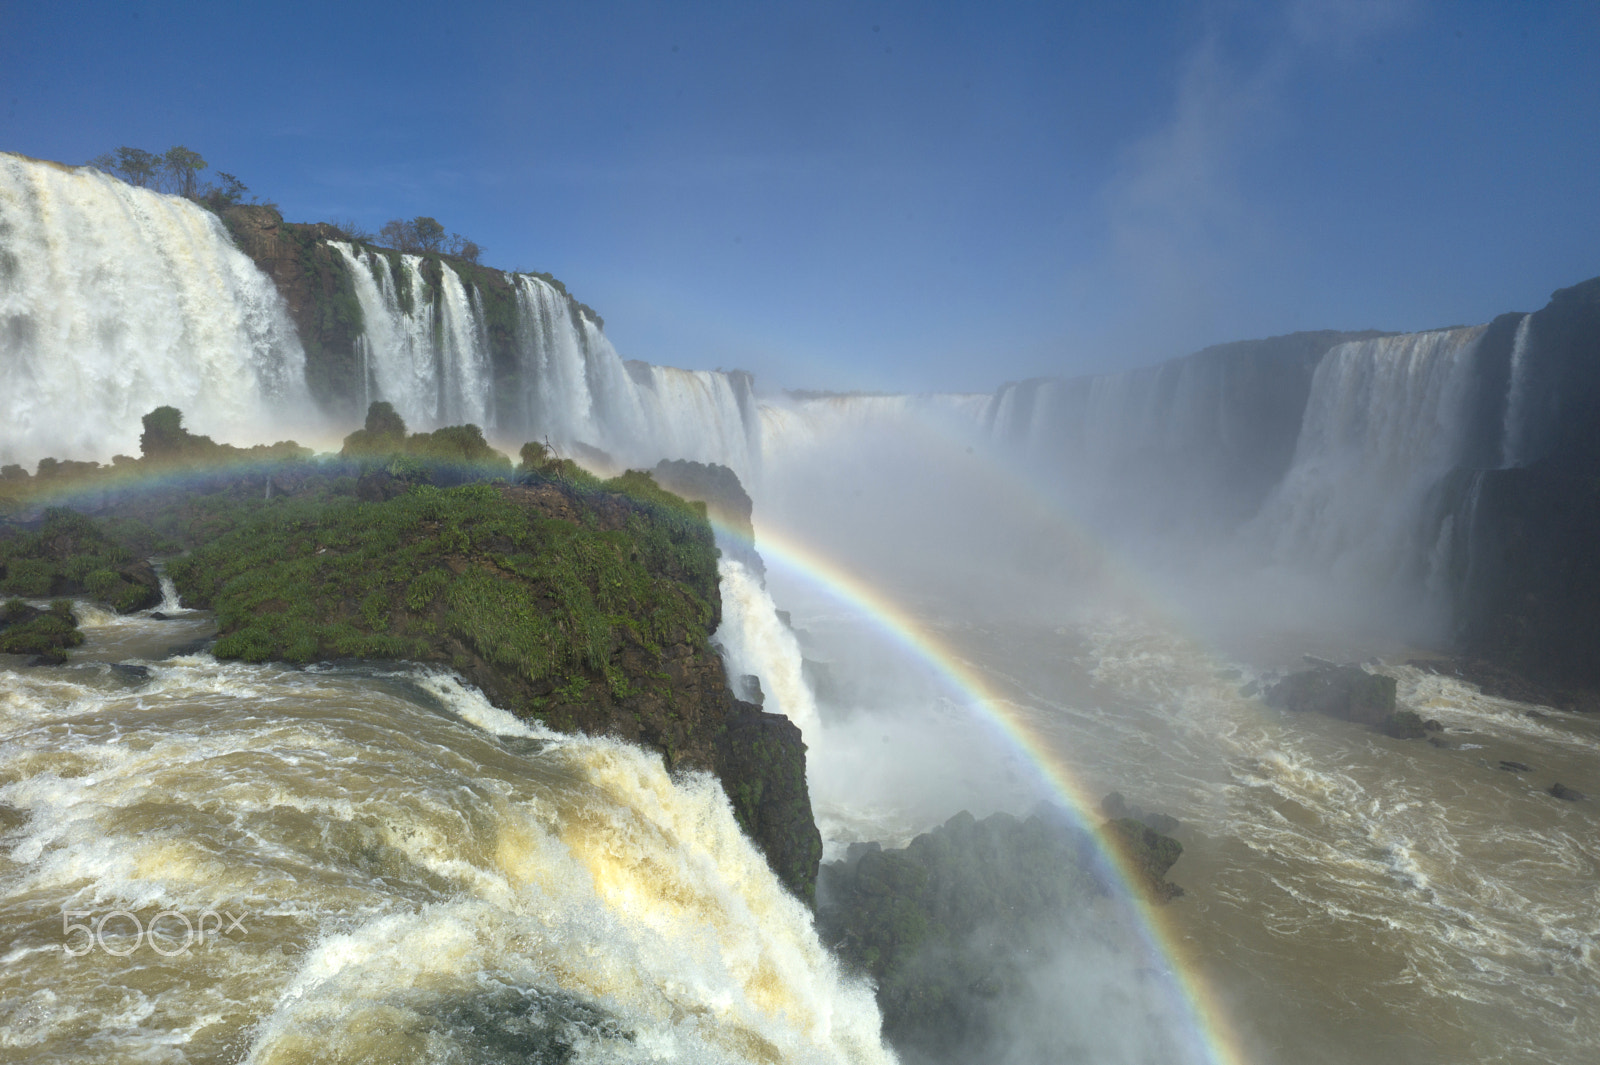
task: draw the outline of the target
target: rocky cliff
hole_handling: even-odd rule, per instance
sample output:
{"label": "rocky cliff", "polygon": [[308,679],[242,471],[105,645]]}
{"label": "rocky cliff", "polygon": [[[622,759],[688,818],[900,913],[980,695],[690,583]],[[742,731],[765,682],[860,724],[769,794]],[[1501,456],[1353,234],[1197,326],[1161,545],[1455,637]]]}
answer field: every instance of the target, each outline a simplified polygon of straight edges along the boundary
{"label": "rocky cliff", "polygon": [[1543,698],[1573,705],[1598,706],[1600,689],[1600,278],[1555,293],[1549,305],[1529,318],[1521,365],[1507,370],[1520,378],[1507,384],[1507,408],[1501,416],[1509,439],[1496,457],[1504,466],[1459,471],[1451,485],[1456,522],[1464,533],[1455,539],[1456,618],[1461,649],[1469,658],[1521,675],[1548,689]]}

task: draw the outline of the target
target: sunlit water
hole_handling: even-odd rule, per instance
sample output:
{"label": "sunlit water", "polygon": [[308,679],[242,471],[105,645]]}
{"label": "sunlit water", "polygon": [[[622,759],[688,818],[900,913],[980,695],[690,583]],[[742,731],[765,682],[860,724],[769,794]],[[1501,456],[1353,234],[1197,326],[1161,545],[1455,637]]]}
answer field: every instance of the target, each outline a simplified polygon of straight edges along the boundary
{"label": "sunlit water", "polygon": [[[1255,1060],[1274,1063],[1522,1063],[1600,1060],[1600,846],[1593,795],[1600,794],[1600,720],[1483,696],[1469,684],[1404,665],[1405,655],[1371,666],[1398,678],[1400,704],[1444,724],[1441,743],[1392,740],[1362,726],[1268,708],[1247,692],[1304,662],[1283,653],[1289,646],[1331,654],[1338,648],[1285,635],[1238,646],[1231,655],[1204,647],[1166,625],[1123,618],[1062,626],[952,622],[946,613],[925,619],[1097,796],[1116,789],[1141,806],[1179,817],[1185,853],[1170,875],[1188,894],[1168,908]],[[1015,758],[991,731],[959,720],[926,680],[920,741],[950,792],[941,807],[937,787],[903,789],[930,822],[971,800],[974,811],[1022,807],[1036,797]],[[817,795],[823,827],[845,838],[916,829],[896,822],[888,798],[852,781],[824,779]],[[837,727],[855,737],[881,730],[885,745],[916,733],[893,697],[867,689]],[[801,618],[816,654],[839,654],[871,637],[827,611]],[[1570,804],[1547,794],[1557,780],[1592,797]],[[1500,769],[1501,760],[1526,764],[1526,773]]]}
{"label": "sunlit water", "polygon": [[658,757],[621,743],[551,735],[518,723],[449,676],[407,668],[303,670],[221,663],[200,652],[161,657],[210,631],[205,615],[117,618],[80,607],[89,641],[65,668],[24,668],[15,657],[0,661],[0,1060],[39,1062],[350,1062],[631,1061],[887,1062],[870,989],[842,978],[814,935],[806,909],[783,891],[736,825],[714,780],[667,776]]}

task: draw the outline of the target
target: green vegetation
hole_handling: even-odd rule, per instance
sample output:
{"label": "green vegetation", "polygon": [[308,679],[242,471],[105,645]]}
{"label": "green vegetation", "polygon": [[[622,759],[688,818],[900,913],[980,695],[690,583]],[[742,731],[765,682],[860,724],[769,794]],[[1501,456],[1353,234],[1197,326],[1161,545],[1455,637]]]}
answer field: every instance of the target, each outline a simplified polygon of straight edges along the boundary
{"label": "green vegetation", "polygon": [[36,532],[24,532],[0,527],[0,594],[33,598],[80,595],[99,600],[121,613],[146,608],[160,602],[159,583],[148,563],[126,546],[110,538],[98,523],[71,510],[51,509]]}
{"label": "green vegetation", "polygon": [[482,479],[487,476],[505,477],[512,472],[511,462],[488,444],[478,426],[471,424],[443,427],[430,433],[407,434],[405,422],[389,402],[378,401],[370,404],[364,427],[345,437],[339,457],[360,462],[364,471],[381,467],[395,477],[408,482],[437,483],[443,470],[465,468],[477,475],[471,479]]}
{"label": "green vegetation", "polygon": [[478,244],[458,234],[447,235],[443,225],[430,216],[419,216],[409,220],[394,219],[384,224],[378,234],[378,239],[403,253],[414,254],[432,253],[449,255],[477,264],[483,250]]}
{"label": "green vegetation", "polygon": [[199,174],[210,166],[200,154],[182,145],[176,145],[161,154],[130,146],[122,146],[89,160],[88,165],[138,187],[147,187],[185,197],[218,213],[241,202],[248,189],[240,179],[226,172],[218,172],[218,183],[202,184]]}
{"label": "green vegetation", "polygon": [[687,640],[704,647],[715,612],[715,551],[703,513],[661,491],[643,474],[603,484],[600,500],[620,516],[606,529],[598,519],[575,521],[545,516],[510,488],[476,484],[447,490],[421,484],[384,503],[345,499],[287,500],[170,564],[171,576],[189,604],[215,609],[222,637],[213,651],[218,657],[299,662],[350,657],[440,660],[452,643],[496,667],[511,671],[555,702],[577,699],[591,681],[604,684],[615,697],[626,694],[628,682],[612,658],[625,641],[660,657],[662,644]]}
{"label": "green vegetation", "polygon": [[48,610],[39,610],[18,599],[12,599],[0,606],[0,653],[35,655],[52,665],[66,661],[65,649],[83,644],[84,637],[77,629],[69,600],[56,600]]}

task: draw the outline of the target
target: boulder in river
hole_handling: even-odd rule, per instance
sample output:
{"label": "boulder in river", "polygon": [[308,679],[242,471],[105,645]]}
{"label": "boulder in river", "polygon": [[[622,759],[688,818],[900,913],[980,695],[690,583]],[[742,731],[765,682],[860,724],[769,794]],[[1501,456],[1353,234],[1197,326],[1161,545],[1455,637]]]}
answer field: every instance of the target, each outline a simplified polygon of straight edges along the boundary
{"label": "boulder in river", "polygon": [[1358,666],[1325,664],[1313,669],[1289,675],[1267,691],[1266,700],[1269,705],[1294,711],[1311,711],[1362,724],[1383,726],[1395,712],[1396,680],[1391,677],[1367,672]]}
{"label": "boulder in river", "polygon": [[1559,782],[1555,782],[1548,790],[1549,794],[1558,799],[1571,802],[1581,801],[1585,798],[1584,794]]}

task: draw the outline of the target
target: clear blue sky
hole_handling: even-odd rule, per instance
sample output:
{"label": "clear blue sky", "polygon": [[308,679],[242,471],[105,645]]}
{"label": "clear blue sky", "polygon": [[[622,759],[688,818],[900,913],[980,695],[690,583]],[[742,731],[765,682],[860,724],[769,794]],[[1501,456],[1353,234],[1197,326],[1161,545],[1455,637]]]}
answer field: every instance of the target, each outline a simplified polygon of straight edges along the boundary
{"label": "clear blue sky", "polygon": [[1086,372],[1152,361],[1221,341],[1317,327],[1419,329],[1541,306],[1551,290],[1600,273],[1600,3],[1246,2],[879,4],[330,3],[262,5],[0,1],[0,148],[76,163],[123,143],[159,151],[182,142],[278,204],[290,220],[350,218],[370,226],[425,213],[485,245],[491,265],[551,270],[601,313],[624,355],[687,367],[748,367],[769,387],[985,390],[1009,378]]}

